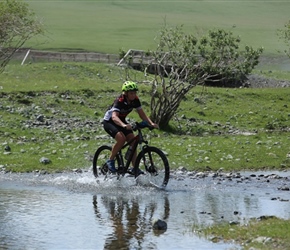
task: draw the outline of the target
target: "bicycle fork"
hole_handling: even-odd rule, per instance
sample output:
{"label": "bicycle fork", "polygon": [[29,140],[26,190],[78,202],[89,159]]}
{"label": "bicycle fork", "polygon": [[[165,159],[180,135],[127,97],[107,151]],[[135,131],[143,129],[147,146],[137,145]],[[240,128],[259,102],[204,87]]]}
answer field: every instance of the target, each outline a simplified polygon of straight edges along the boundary
{"label": "bicycle fork", "polygon": [[[153,174],[158,175],[158,173],[155,168],[153,158],[150,150],[144,150],[149,147],[146,145],[145,144],[142,148],[142,158],[144,166],[145,166],[146,172]],[[146,157],[145,151],[147,151],[148,160]]]}

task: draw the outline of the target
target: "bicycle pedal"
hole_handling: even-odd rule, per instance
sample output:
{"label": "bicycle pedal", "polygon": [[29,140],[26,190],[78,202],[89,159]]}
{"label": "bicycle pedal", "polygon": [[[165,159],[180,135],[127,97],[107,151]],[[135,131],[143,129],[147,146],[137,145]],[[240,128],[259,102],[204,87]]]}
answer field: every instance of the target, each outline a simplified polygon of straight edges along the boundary
{"label": "bicycle pedal", "polygon": [[106,173],[108,172],[103,169],[101,169],[101,173],[104,175],[108,174]]}

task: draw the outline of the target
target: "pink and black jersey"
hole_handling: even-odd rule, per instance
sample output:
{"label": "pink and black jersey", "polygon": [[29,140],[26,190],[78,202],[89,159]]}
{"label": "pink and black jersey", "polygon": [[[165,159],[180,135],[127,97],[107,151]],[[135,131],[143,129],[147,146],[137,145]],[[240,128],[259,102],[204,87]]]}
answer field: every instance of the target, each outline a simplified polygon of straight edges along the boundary
{"label": "pink and black jersey", "polygon": [[104,119],[105,121],[109,121],[111,119],[113,111],[119,112],[119,118],[124,122],[127,115],[134,109],[139,110],[137,109],[141,109],[141,103],[137,95],[133,101],[131,101],[129,105],[129,102],[128,104],[127,97],[123,94],[116,98],[116,99],[112,105],[107,111],[105,114]]}

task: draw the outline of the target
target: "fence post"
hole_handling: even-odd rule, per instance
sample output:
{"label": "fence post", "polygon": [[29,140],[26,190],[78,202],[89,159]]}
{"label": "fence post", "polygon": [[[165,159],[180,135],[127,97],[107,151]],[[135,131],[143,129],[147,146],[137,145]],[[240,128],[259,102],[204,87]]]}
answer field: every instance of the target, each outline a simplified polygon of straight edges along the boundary
{"label": "fence post", "polygon": [[21,64],[22,65],[23,65],[26,59],[30,52],[30,49],[29,49],[26,54]]}

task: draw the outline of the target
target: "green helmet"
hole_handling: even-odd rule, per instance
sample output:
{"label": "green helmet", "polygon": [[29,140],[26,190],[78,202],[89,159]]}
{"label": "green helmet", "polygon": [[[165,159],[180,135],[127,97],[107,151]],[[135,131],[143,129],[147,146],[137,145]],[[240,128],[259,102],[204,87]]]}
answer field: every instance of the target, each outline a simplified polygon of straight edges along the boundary
{"label": "green helmet", "polygon": [[128,81],[124,82],[124,83],[122,87],[122,91],[138,91],[138,88],[136,83],[131,81]]}

